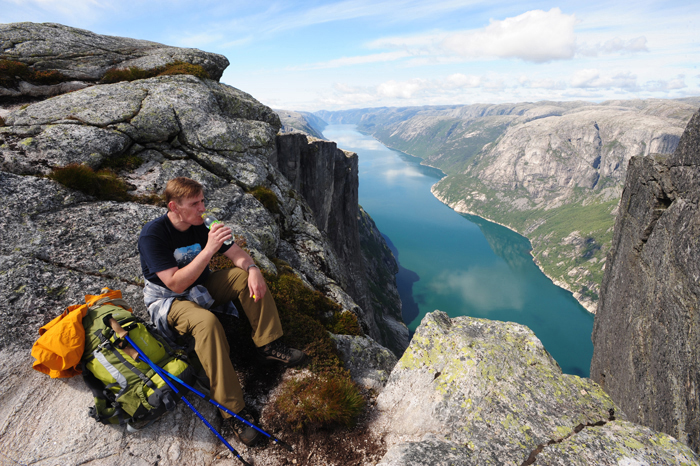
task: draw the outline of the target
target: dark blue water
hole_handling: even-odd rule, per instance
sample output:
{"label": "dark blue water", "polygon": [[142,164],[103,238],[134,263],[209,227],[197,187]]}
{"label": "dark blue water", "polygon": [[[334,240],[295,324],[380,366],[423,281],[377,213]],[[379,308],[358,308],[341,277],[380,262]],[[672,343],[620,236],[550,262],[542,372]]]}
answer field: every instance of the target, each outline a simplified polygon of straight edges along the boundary
{"label": "dark blue water", "polygon": [[387,238],[401,265],[397,280],[403,303],[404,320],[413,332],[425,314],[438,309],[453,317],[462,315],[521,323],[532,329],[566,373],[588,377],[593,348],[591,341],[593,318],[568,292],[554,285],[535,265],[529,253],[531,247],[527,239],[505,228],[477,217],[459,214],[437,200],[430,192],[430,187],[443,176],[442,171],[419,165],[421,160],[387,148],[372,138],[356,131],[354,125],[330,125],[325,130],[323,136],[338,143],[339,147],[359,153],[359,195],[360,204],[372,217],[380,230]]}

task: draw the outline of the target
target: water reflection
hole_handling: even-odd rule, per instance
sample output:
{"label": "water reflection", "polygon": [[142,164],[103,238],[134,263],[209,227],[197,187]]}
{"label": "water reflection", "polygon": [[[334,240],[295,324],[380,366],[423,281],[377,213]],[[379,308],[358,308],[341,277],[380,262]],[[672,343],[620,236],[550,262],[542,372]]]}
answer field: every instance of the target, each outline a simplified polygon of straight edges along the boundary
{"label": "water reflection", "polygon": [[477,225],[483,234],[494,253],[504,260],[511,269],[523,272],[528,271],[534,267],[537,268],[531,257],[530,252],[532,248],[528,239],[500,225],[484,220],[483,218],[467,214],[461,214],[464,218]]}
{"label": "water reflection", "polygon": [[482,314],[492,311],[506,309],[522,311],[525,303],[525,296],[523,283],[511,270],[507,264],[498,262],[490,266],[474,266],[465,271],[457,270],[449,271],[445,270],[435,277],[428,286],[434,292],[442,294],[457,294],[462,296],[463,301],[469,305],[472,309]]}

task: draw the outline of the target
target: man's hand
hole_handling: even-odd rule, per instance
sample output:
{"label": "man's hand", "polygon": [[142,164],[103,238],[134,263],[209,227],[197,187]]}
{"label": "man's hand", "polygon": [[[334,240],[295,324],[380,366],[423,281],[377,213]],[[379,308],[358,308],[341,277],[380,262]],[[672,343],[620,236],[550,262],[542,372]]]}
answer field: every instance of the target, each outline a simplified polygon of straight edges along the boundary
{"label": "man's hand", "polygon": [[226,240],[232,238],[232,234],[230,228],[220,223],[216,223],[211,226],[208,234],[208,238],[207,243],[205,249],[210,251],[212,257],[216,253]]}
{"label": "man's hand", "polygon": [[264,297],[267,290],[267,287],[261,272],[257,267],[250,267],[249,270],[248,283],[248,287],[250,291],[250,297],[253,297],[256,302]]}

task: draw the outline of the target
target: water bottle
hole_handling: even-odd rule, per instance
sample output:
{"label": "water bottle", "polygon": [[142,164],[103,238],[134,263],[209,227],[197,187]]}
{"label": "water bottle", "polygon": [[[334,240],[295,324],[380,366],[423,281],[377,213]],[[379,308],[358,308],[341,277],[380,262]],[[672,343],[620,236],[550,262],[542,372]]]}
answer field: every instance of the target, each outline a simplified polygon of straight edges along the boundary
{"label": "water bottle", "polygon": [[[210,214],[205,213],[201,215],[204,222],[204,225],[210,230],[212,225],[218,223],[223,225],[223,223],[216,219],[214,216]],[[233,237],[228,239],[223,242],[227,246],[232,244],[233,242]]]}

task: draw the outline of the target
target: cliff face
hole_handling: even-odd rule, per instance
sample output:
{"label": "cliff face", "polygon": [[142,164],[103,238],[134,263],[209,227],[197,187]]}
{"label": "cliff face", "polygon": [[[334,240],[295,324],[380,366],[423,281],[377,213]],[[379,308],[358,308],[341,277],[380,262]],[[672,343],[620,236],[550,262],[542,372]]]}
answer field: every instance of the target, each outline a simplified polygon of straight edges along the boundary
{"label": "cliff face", "polygon": [[308,201],[320,230],[327,235],[344,266],[342,281],[343,287],[365,311],[357,313],[361,316],[364,330],[377,341],[392,349],[399,356],[408,345],[408,331],[401,318],[401,304],[393,277],[398,270],[398,266],[371,218],[358,207],[358,165],[357,154],[339,150],[334,142],[315,140],[309,142],[304,134],[285,134],[277,137],[277,155],[274,164],[285,176],[296,190]]}
{"label": "cliff face", "polygon": [[609,255],[593,332],[594,352],[590,374],[621,407],[632,420],[670,434],[688,444],[697,452],[700,447],[700,416],[698,396],[700,389],[700,242],[700,214],[698,207],[700,196],[700,113],[695,113],[682,136],[676,152],[671,156],[635,157],[630,162],[615,229],[612,249]]}
{"label": "cliff face", "polygon": [[[29,349],[37,337],[37,329],[72,304],[83,302],[84,293],[96,294],[104,286],[121,290],[137,315],[148,320],[143,301],[141,272],[136,244],[142,225],[165,212],[164,208],[146,204],[136,197],[161,192],[169,178],[186,175],[204,184],[208,209],[232,228],[262,268],[275,273],[277,258],[289,264],[298,277],[354,313],[379,338],[370,306],[366,312],[349,294],[360,281],[368,279],[362,260],[358,216],[356,167],[352,172],[352,157],[326,152],[331,158],[314,180],[324,188],[301,196],[273,162],[290,156],[278,148],[277,135],[281,125],[275,113],[248,94],[213,80],[188,75],[162,76],[112,84],[95,84],[107,67],[91,65],[81,89],[40,101],[21,81],[0,81],[5,92],[29,99],[23,105],[11,99],[0,100],[0,189],[3,201],[0,210],[0,319],[9,331],[0,333],[0,463],[84,464],[132,464],[136,461],[151,462],[158,458],[169,464],[212,464],[220,453],[219,444],[209,439],[208,429],[182,406],[147,433],[124,440],[124,428],[102,426],[85,414],[93,398],[79,377],[65,381],[53,380],[31,369]],[[72,54],[62,49],[73,35],[81,41],[94,40],[98,56],[118,40],[57,25],[20,24],[0,26],[0,40],[16,61],[43,43],[47,56],[57,52],[63,71],[80,68],[83,48]],[[46,177],[53,169],[81,163],[95,169],[110,167],[129,184],[130,200],[104,201],[68,188]],[[179,51],[161,45],[123,39],[134,48],[132,56],[120,48],[114,52],[129,66],[140,65],[147,51],[164,51],[192,64],[206,63],[212,55],[197,51]],[[56,67],[54,59],[36,62],[25,56],[28,64]],[[216,419],[215,410],[199,406],[208,419]],[[260,187],[268,191],[267,201],[254,195]],[[349,267],[345,262],[347,257],[356,261]],[[51,48],[52,40],[62,41]]]}

